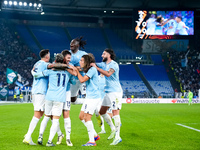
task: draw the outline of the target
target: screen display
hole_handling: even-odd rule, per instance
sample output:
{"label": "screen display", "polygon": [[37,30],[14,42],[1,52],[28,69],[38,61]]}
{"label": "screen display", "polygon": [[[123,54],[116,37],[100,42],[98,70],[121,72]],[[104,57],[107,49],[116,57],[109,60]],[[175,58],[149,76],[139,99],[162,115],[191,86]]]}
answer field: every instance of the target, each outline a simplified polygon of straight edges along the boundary
{"label": "screen display", "polygon": [[183,36],[185,37],[189,35],[194,35],[194,11],[153,11],[139,10],[137,15],[137,19],[135,22],[135,27],[136,39],[177,39]]}

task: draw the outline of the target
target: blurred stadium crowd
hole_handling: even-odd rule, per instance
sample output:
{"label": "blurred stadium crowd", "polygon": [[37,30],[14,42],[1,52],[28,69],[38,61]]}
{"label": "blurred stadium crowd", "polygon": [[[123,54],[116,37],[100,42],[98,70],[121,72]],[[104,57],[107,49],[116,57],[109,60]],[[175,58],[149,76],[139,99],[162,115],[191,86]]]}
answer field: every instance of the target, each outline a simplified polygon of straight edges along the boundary
{"label": "blurred stadium crowd", "polygon": [[169,52],[168,57],[170,62],[170,66],[173,71],[176,79],[180,84],[181,91],[178,92],[188,92],[189,88],[196,96],[198,95],[198,91],[200,88],[200,52],[197,50],[192,50],[188,49],[188,50],[184,52],[176,51]]}
{"label": "blurred stadium crowd", "polygon": [[[0,70],[0,84],[3,88],[3,86],[7,86],[6,77],[6,68],[9,68],[15,71],[23,77],[22,82],[27,82],[27,85],[30,86],[32,85],[32,76],[30,71],[32,68],[32,64],[34,64],[37,60],[38,59],[36,55],[24,44],[20,41],[20,37],[15,34],[16,33],[12,31],[7,24],[2,21],[0,21],[0,33],[1,31],[0,38],[0,63],[1,61]],[[12,84],[8,87],[13,89],[15,85],[13,84]]]}

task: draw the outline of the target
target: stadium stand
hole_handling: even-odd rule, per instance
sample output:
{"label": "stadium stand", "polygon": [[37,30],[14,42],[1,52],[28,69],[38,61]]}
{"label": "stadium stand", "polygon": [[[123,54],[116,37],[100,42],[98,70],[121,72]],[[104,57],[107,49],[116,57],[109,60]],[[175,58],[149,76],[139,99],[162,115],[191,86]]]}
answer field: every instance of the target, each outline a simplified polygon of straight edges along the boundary
{"label": "stadium stand", "polygon": [[20,35],[24,40],[24,41],[29,47],[29,48],[39,54],[40,49],[39,48],[34,41],[32,37],[25,26],[26,25],[21,24],[20,25],[16,25],[16,28]]}
{"label": "stadium stand", "polygon": [[69,27],[67,28],[72,38],[77,38],[75,37],[83,36],[86,41],[87,41],[87,45],[85,47],[85,51],[89,53],[93,53],[97,62],[102,61],[102,60],[101,56],[104,49],[108,47],[106,44],[106,43],[101,30],[99,29],[101,28],[90,28],[78,27],[80,28],[74,27]]}
{"label": "stadium stand", "polygon": [[156,64],[162,64],[162,59],[161,55],[157,54],[158,55],[151,55],[151,58],[155,65]]}
{"label": "stadium stand", "polygon": [[146,78],[150,84],[157,94],[158,95],[165,95],[174,93],[173,90],[173,89],[170,82],[165,69],[163,65],[139,65],[139,67]]}
{"label": "stadium stand", "polygon": [[105,31],[108,37],[112,47],[115,51],[118,58],[131,58],[133,56],[135,57],[136,56],[136,52],[134,51],[125,44],[113,31],[109,29],[105,29]]}
{"label": "stadium stand", "polygon": [[[29,87],[32,83],[32,76],[30,71],[32,68],[32,63],[33,65],[36,61],[37,57],[26,45],[21,42],[20,36],[17,35],[13,32],[12,31],[7,24],[5,24],[1,19],[0,22],[0,33],[1,31],[0,38],[0,48],[2,53],[1,54],[0,61],[2,65],[0,65],[0,81],[1,86],[3,86],[7,85],[6,80],[6,68],[9,68],[17,72],[23,77],[23,81],[25,82],[28,81],[27,84]],[[8,88],[14,88],[15,85],[13,84],[8,86],[10,87]]]}
{"label": "stadium stand", "polygon": [[118,66],[120,67],[120,72],[119,76],[121,85],[122,85],[122,90],[123,88],[124,93],[127,97],[131,95],[138,96],[136,95],[140,96],[139,95],[144,97],[144,94],[148,93],[148,89],[147,88],[141,79],[133,66],[133,65],[129,64],[131,65],[122,65]]}
{"label": "stadium stand", "polygon": [[176,51],[169,52],[168,56],[170,64],[171,69],[175,72],[174,73],[176,79],[180,84],[181,88],[181,92],[186,92],[190,89],[196,97],[198,95],[198,91],[200,88],[200,54],[198,50],[189,50],[189,48],[186,52],[182,52]]}
{"label": "stadium stand", "polygon": [[50,49],[52,54],[55,53],[60,53],[62,50],[67,49],[69,48],[69,44],[70,42],[67,37],[67,36],[64,31],[64,29],[60,27],[48,26],[29,26],[31,30],[36,37],[38,41],[39,41],[43,48],[48,49]]}
{"label": "stadium stand", "polygon": [[[10,31],[12,31],[1,22],[1,32],[4,33],[0,36],[5,40],[1,40],[2,46],[1,50],[4,51],[6,44],[11,45],[7,48],[9,49],[8,54],[19,54],[21,58],[14,58],[18,62],[9,63],[5,63],[8,61],[12,62],[11,58],[3,57],[0,58],[4,64],[0,68],[1,86],[6,84],[5,70],[8,67],[18,72],[23,78],[29,82],[30,86],[32,82],[32,77],[30,71],[37,57],[35,54],[39,52],[39,49],[30,33],[25,25],[16,25],[17,32],[19,32],[19,37]],[[187,67],[181,67],[181,60],[184,59],[186,52],[179,52],[175,51],[169,53],[168,57],[171,64],[172,70],[174,70],[177,79],[180,83],[182,88],[182,92],[190,88],[194,91],[196,96],[199,88],[199,76],[200,64],[198,60],[199,56],[199,52],[194,50],[189,52],[188,57],[188,62]],[[60,27],[48,26],[34,26],[29,26],[29,27],[37,39],[44,48],[49,48],[52,53],[57,53],[65,49],[69,48],[70,40],[66,34],[64,29]],[[157,55],[151,55],[151,58],[155,65],[153,66],[149,66],[139,65],[139,67],[150,84],[155,91],[159,95],[163,95],[175,93],[174,92],[165,70],[164,66],[160,65],[162,63],[162,59],[161,55],[155,54]],[[85,40],[87,40],[87,44],[85,47],[85,51],[89,53],[93,53],[95,57],[97,62],[102,60],[101,56],[102,52],[107,46],[105,39],[102,32],[100,28],[78,27],[67,27],[66,29],[70,33],[71,38],[75,38],[83,34]],[[149,92],[147,88],[132,65],[120,65],[120,81],[124,92],[131,94]],[[131,56],[137,56],[137,53],[130,48],[111,30],[106,28],[105,32],[112,47],[115,51],[118,58],[131,58]],[[20,66],[24,65],[25,69],[21,70]],[[24,41],[28,46],[24,45],[22,41]],[[6,41],[6,39],[11,39],[11,41]],[[194,74],[189,78],[189,74]],[[188,71],[188,75],[184,73]],[[31,50],[33,50],[35,53],[32,53]],[[18,61],[23,59],[23,62]]]}

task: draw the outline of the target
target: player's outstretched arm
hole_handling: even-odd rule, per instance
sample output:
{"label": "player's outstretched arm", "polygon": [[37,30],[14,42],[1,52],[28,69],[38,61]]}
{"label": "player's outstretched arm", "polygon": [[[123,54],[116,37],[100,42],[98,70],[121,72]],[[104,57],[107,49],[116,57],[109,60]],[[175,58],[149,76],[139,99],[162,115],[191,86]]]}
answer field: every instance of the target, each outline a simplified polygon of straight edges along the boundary
{"label": "player's outstretched arm", "polygon": [[64,70],[69,68],[70,67],[66,64],[57,63],[53,64],[49,63],[51,64],[48,64],[47,69],[53,69],[51,68],[60,69]]}
{"label": "player's outstretched arm", "polygon": [[33,77],[38,78],[45,77],[44,73],[42,72],[36,73],[36,71],[33,75],[32,73]]}
{"label": "player's outstretched arm", "polygon": [[95,67],[99,72],[108,77],[109,77],[116,71],[114,69],[110,68],[109,71],[106,71],[98,67],[97,66],[95,63],[91,63],[91,66]]}
{"label": "player's outstretched arm", "polygon": [[44,72],[40,72],[38,73],[36,68],[34,66],[33,69],[31,71],[32,76],[36,78],[38,78],[45,77]]}
{"label": "player's outstretched arm", "polygon": [[69,64],[67,69],[66,69],[71,75],[76,76],[77,76],[77,73],[74,66],[70,65]]}
{"label": "player's outstretched arm", "polygon": [[76,67],[77,76],[80,82],[83,83],[87,81],[88,79],[89,81],[89,77],[87,75],[83,76],[81,75],[77,68]]}
{"label": "player's outstretched arm", "polygon": [[66,69],[71,75],[76,76],[77,76],[77,72],[70,68],[68,69]]}

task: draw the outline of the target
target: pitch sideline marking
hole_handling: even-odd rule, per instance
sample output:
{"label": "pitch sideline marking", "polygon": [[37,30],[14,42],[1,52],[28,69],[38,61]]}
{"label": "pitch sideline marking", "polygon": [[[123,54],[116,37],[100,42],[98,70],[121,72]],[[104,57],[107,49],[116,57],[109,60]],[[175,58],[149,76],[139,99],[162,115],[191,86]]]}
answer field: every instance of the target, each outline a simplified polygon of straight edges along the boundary
{"label": "pitch sideline marking", "polygon": [[189,129],[194,130],[198,132],[200,132],[200,130],[196,129],[192,127],[188,126],[178,123],[175,124]]}

